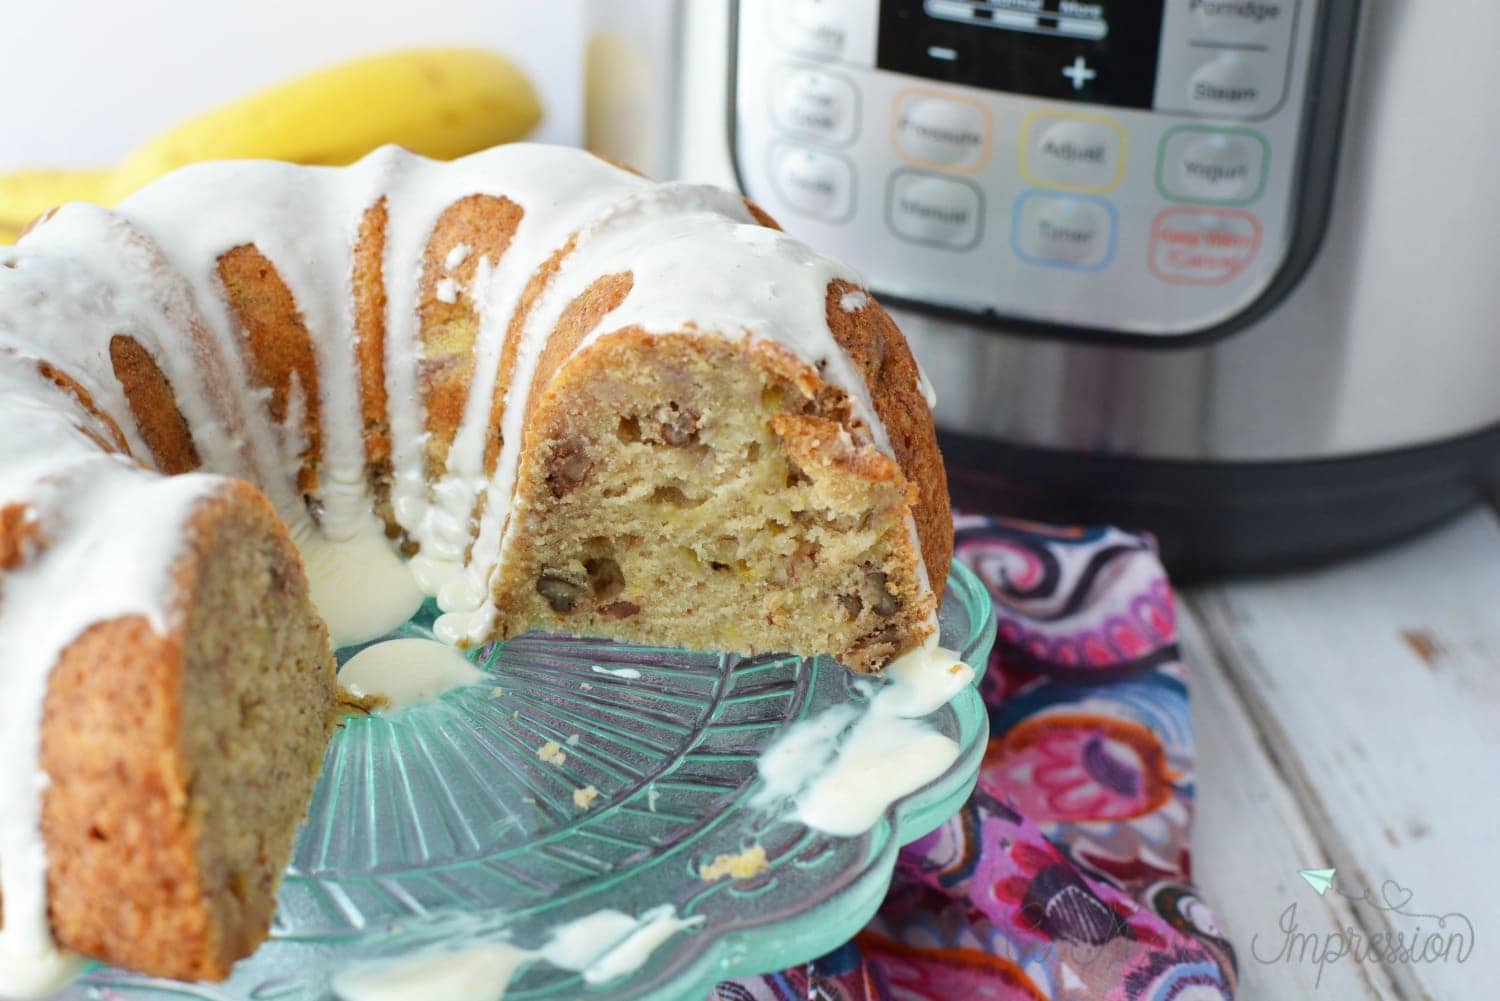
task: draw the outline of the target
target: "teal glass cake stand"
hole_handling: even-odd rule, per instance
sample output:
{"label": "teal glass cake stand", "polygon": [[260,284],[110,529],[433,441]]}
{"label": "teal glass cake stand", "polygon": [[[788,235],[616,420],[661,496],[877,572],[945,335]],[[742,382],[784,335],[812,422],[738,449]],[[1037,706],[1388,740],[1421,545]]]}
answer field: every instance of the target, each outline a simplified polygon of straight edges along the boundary
{"label": "teal glass cake stand", "polygon": [[[754,806],[758,756],[788,725],[834,705],[867,703],[871,688],[828,658],[736,657],[534,635],[474,652],[488,680],[386,718],[352,718],[334,739],[280,895],[273,938],[222,984],[179,984],[97,966],[64,994],[73,998],[187,998],[283,1001],[330,997],[333,979],[352,964],[504,940],[535,948],[558,925],[606,908],[636,914],[667,905],[698,923],[661,943],[638,968],[604,984],[586,984],[579,975],[538,961],[520,970],[504,996],[510,1001],[610,998],[700,1001],[719,980],[782,969],[826,953],[852,938],[876,911],[889,886],[898,850],[954,815],[974,787],[989,726],[976,686],[967,688],[925,721],[958,744],[958,757],[943,775],[891,805],[873,828],[855,837],[830,836]],[[996,632],[992,604],[981,582],[955,563],[941,607],[942,641],[982,673]],[[698,870],[719,856],[757,846],[766,850],[768,869],[748,879],[705,881]],[[430,636],[430,606],[397,635]],[[597,795],[584,807],[574,793],[592,788]]]}

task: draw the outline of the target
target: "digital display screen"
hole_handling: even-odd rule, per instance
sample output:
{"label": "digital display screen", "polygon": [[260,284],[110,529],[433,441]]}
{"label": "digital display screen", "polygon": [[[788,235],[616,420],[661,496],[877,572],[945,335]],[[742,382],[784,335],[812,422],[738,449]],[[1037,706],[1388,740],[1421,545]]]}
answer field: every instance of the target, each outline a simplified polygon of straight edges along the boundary
{"label": "digital display screen", "polygon": [[1153,99],[1163,14],[1162,0],[881,0],[877,67],[905,74],[988,89],[1072,101],[1149,109]]}

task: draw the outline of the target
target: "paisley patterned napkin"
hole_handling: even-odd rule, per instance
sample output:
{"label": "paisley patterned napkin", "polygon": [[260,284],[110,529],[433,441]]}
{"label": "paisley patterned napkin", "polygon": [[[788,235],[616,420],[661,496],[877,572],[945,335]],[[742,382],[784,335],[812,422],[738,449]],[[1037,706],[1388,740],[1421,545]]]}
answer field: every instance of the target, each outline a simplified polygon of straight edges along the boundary
{"label": "paisley patterned napkin", "polygon": [[976,791],[959,815],[902,851],[891,891],[877,916],[851,944],[804,967],[720,984],[709,1001],[970,1001],[1217,1001],[1234,998],[1236,976],[1233,952],[1191,887],[1188,839],[1194,784],[1187,678],[1177,647],[1172,592],[1149,539],[1109,528],[1059,528],[956,513],[957,557],[980,575],[996,600],[999,637],[981,687],[991,713],[991,736]]}

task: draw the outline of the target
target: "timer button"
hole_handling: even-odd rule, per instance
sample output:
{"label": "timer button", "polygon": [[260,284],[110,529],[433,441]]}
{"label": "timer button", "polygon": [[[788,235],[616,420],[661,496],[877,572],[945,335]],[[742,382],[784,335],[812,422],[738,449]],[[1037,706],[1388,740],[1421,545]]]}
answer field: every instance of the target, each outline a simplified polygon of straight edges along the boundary
{"label": "timer button", "polygon": [[817,59],[835,60],[842,57],[847,47],[850,33],[846,0],[780,0],[765,6],[772,18],[772,25],[776,36],[783,46],[801,55]]}
{"label": "timer button", "polygon": [[1032,184],[1082,192],[1106,192],[1118,186],[1123,177],[1126,138],[1124,130],[1112,120],[1097,116],[1084,116],[1067,113],[1033,113],[1023,125],[1022,152],[1022,172]]}
{"label": "timer button", "polygon": [[911,242],[958,250],[970,249],[978,243],[981,232],[983,199],[978,187],[967,181],[909,170],[901,170],[892,177],[888,192],[887,217],[889,226],[896,235]]}
{"label": "timer button", "polygon": [[962,172],[974,172],[982,168],[989,159],[992,135],[990,112],[980,103],[964,98],[939,97],[924,91],[905,91],[896,98],[892,128],[894,145],[901,156],[917,164]]}
{"label": "timer button", "polygon": [[854,84],[841,76],[821,70],[784,67],[778,77],[773,93],[772,108],[773,119],[780,129],[809,138],[838,145],[851,141],[855,136],[858,100]]}
{"label": "timer button", "polygon": [[1252,117],[1270,112],[1280,100],[1284,67],[1281,58],[1271,59],[1266,52],[1236,52],[1221,53],[1199,66],[1189,79],[1186,98],[1188,109],[1196,112],[1236,117]]}
{"label": "timer button", "polygon": [[771,179],[776,192],[789,207],[800,214],[830,222],[844,222],[853,211],[854,175],[852,166],[840,156],[824,151],[783,143],[773,146],[771,154]]}
{"label": "timer button", "polygon": [[1013,218],[1012,243],[1017,255],[1030,264],[1084,271],[1097,271],[1108,265],[1114,253],[1117,214],[1112,204],[1102,199],[1085,196],[1071,196],[1033,191],[1022,195],[1017,201]]}
{"label": "timer button", "polygon": [[1170,132],[1162,140],[1157,176],[1158,186],[1164,197],[1179,201],[1233,204],[1247,204],[1259,198],[1264,189],[1269,146],[1263,136],[1249,130],[1226,130],[1183,126]]}

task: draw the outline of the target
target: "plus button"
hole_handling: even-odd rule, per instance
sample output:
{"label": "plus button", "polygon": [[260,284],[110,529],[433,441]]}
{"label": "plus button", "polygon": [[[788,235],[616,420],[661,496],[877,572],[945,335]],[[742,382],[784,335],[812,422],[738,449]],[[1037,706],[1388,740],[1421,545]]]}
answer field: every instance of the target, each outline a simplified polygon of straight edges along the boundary
{"label": "plus button", "polygon": [[1079,55],[1071,65],[1062,69],[1061,74],[1072,81],[1075,90],[1081,90],[1087,82],[1094,80],[1098,73],[1088,65],[1084,57]]}

